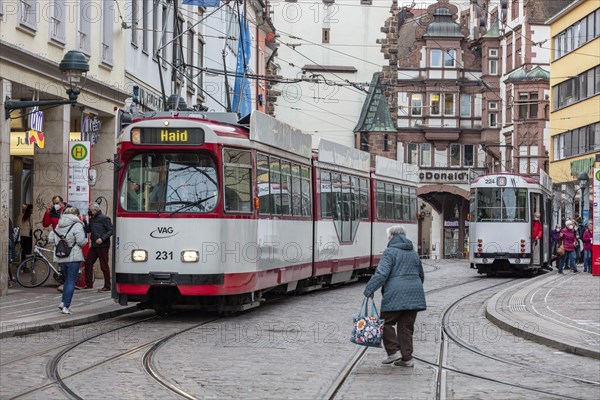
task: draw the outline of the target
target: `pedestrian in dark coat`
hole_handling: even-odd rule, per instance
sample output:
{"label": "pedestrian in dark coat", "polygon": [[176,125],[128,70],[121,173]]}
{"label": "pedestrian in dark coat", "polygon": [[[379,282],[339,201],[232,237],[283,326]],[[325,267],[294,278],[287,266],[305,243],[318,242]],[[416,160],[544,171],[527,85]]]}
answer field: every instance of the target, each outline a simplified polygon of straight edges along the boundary
{"label": "pedestrian in dark coat", "polygon": [[556,266],[558,267],[559,265],[561,256],[559,256],[556,252],[558,248],[560,245],[561,240],[560,233],[560,225],[556,225],[554,230],[551,232],[552,246],[552,253],[553,257],[551,261],[551,263],[556,260]]}
{"label": "pedestrian in dark coat", "polygon": [[86,285],[85,289],[89,289],[93,288],[93,266],[96,260],[100,259],[100,264],[104,279],[104,287],[98,290],[101,292],[107,292],[111,290],[111,276],[108,262],[108,258],[110,245],[110,238],[113,234],[114,229],[111,221],[109,217],[103,214],[98,204],[94,202],[90,205],[88,215],[91,217],[88,225],[86,223],[86,232],[91,234],[90,240],[91,244],[88,254],[85,261],[85,275]]}
{"label": "pedestrian in dark coat", "polygon": [[592,260],[593,234],[593,226],[592,222],[588,222],[587,227],[584,231],[582,238],[584,254],[584,272],[592,272],[591,264]]}
{"label": "pedestrian in dark coat", "polygon": [[415,364],[412,359],[414,323],[418,312],[426,309],[426,302],[423,286],[424,274],[421,262],[416,252],[411,241],[406,238],[404,228],[398,224],[387,229],[388,245],[384,252],[375,272],[367,284],[363,294],[367,297],[371,297],[377,289],[382,288],[381,318],[385,320],[383,335],[383,343],[388,356],[381,362],[385,364],[395,363],[393,365],[411,367]]}

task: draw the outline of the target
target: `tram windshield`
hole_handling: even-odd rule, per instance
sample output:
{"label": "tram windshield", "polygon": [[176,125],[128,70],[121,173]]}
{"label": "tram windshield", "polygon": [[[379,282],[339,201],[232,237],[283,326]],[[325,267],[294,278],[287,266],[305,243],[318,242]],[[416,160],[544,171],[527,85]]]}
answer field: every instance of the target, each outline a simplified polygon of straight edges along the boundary
{"label": "tram windshield", "polygon": [[128,162],[121,186],[120,197],[121,206],[128,211],[138,212],[155,211],[193,213],[205,213],[214,210],[217,204],[218,196],[217,170],[212,158],[207,155],[184,153],[178,154],[144,153],[136,156]]}
{"label": "tram windshield", "polygon": [[476,206],[475,221],[482,222],[528,222],[527,203],[527,189],[519,188],[479,188],[476,193]]}

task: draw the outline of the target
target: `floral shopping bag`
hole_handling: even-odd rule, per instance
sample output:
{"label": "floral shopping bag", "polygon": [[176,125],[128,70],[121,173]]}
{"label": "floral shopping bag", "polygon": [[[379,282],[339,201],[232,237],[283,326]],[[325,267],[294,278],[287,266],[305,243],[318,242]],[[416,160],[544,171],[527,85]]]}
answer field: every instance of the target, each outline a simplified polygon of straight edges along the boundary
{"label": "floral shopping bag", "polygon": [[[354,325],[351,337],[351,342],[359,345],[376,347],[380,347],[383,333],[384,321],[380,318],[373,298],[364,298],[360,313],[354,317]],[[371,305],[371,309],[369,314],[369,302]]]}

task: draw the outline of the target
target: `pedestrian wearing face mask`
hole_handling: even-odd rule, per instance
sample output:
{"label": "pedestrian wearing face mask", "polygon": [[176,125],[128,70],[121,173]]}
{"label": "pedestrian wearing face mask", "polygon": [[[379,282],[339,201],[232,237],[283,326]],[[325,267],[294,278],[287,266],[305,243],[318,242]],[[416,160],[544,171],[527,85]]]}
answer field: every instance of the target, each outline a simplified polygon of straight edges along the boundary
{"label": "pedestrian wearing face mask", "polygon": [[61,196],[55,195],[52,199],[52,203],[46,206],[46,210],[43,217],[42,224],[44,228],[52,227],[52,229],[56,228],[59,220],[63,212],[66,207],[70,207],[70,205],[66,204]]}
{"label": "pedestrian wearing face mask", "polygon": [[556,260],[556,266],[558,267],[559,265],[561,256],[559,256],[556,252],[557,249],[560,245],[561,240],[560,233],[560,225],[556,225],[554,230],[551,232],[552,244],[552,254],[554,257],[552,261]]}
{"label": "pedestrian wearing face mask", "polygon": [[109,292],[111,289],[111,278],[108,259],[110,244],[110,238],[113,234],[114,230],[113,225],[109,217],[103,214],[98,203],[90,203],[88,214],[90,217],[89,224],[85,224],[86,232],[91,234],[90,240],[91,244],[88,254],[85,261],[85,275],[86,285],[85,289],[89,289],[93,288],[93,264],[99,259],[104,279],[104,287],[99,290],[99,292]]}
{"label": "pedestrian wearing face mask", "polygon": [[575,243],[579,238],[576,234],[574,228],[574,224],[571,220],[567,220],[565,228],[561,229],[560,236],[562,240],[565,251],[564,257],[562,257],[559,265],[559,269],[558,273],[564,275],[563,270],[565,263],[568,263],[574,273],[578,273],[576,265],[576,258]]}
{"label": "pedestrian wearing face mask", "polygon": [[533,217],[532,232],[531,236],[532,240],[532,256],[534,265],[538,265],[540,262],[540,243],[542,236],[542,225],[540,219],[540,212],[535,212]]}

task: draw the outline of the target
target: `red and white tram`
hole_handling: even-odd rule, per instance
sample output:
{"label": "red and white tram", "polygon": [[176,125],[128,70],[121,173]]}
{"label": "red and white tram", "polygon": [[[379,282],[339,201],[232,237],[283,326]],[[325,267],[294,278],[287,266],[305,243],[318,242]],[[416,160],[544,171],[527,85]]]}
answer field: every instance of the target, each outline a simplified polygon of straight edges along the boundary
{"label": "red and white tram", "polygon": [[182,304],[220,311],[240,310],[258,305],[265,292],[300,292],[357,279],[359,274],[375,266],[385,245],[385,228],[395,223],[404,223],[409,238],[416,243],[416,183],[401,176],[403,170],[395,161],[378,158],[375,171],[370,170],[368,153],[323,140],[316,154],[311,148],[311,136],[257,111],[250,116],[250,129],[236,124],[235,113],[167,112],[136,120],[122,130],[118,138],[118,158],[123,167],[119,170],[114,273],[115,295],[118,303],[140,302],[160,312]]}

